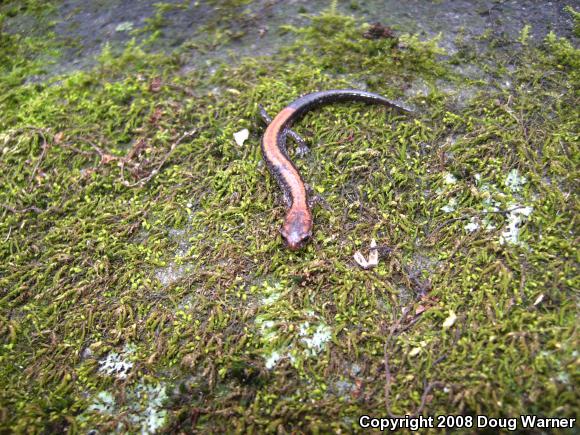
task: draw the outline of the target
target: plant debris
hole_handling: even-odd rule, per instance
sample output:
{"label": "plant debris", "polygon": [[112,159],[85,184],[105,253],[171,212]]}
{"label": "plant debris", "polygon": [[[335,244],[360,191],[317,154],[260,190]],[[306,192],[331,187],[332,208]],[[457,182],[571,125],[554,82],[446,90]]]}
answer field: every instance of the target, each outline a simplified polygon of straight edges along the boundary
{"label": "plant debris", "polygon": [[371,25],[363,34],[364,38],[373,40],[380,39],[395,39],[397,38],[393,30],[389,27],[382,25],[379,21]]}

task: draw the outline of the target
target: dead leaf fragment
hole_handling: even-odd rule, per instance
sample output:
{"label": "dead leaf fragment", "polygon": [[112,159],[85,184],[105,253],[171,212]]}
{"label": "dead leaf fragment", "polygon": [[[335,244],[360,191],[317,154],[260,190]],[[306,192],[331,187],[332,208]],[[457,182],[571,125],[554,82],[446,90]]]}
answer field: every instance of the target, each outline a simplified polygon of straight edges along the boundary
{"label": "dead leaf fragment", "polygon": [[421,348],[419,347],[414,347],[409,353],[409,357],[412,357],[416,356],[421,352]]}
{"label": "dead leaf fragment", "polygon": [[450,313],[446,319],[443,324],[443,329],[448,329],[452,326],[453,326],[457,319],[457,317],[455,313],[452,310],[448,312]]}
{"label": "dead leaf fragment", "polygon": [[355,262],[364,269],[369,269],[377,266],[378,262],[378,254],[377,245],[375,239],[372,239],[370,245],[370,249],[368,261],[360,251],[356,251],[354,255]]}
{"label": "dead leaf fragment", "polygon": [[243,129],[233,134],[236,143],[241,147],[244,143],[249,137],[249,130],[247,129]]}
{"label": "dead leaf fragment", "polygon": [[415,310],[415,315],[418,315],[426,311],[428,309],[423,305],[418,305]]}
{"label": "dead leaf fragment", "polygon": [[107,153],[104,153],[101,157],[101,163],[103,164],[107,164],[111,162],[112,161],[117,161],[117,157]]}
{"label": "dead leaf fragment", "polygon": [[161,77],[154,77],[156,78],[152,79],[149,85],[149,90],[152,92],[159,92],[161,89],[162,82]]}
{"label": "dead leaf fragment", "polygon": [[363,35],[364,38],[373,40],[380,39],[395,39],[396,37],[393,30],[390,28],[381,24],[380,22],[375,22],[377,23],[372,24],[369,28]]}
{"label": "dead leaf fragment", "polygon": [[162,109],[159,107],[158,106],[150,116],[149,119],[149,123],[153,125],[157,125],[159,121],[162,117],[163,113]]}
{"label": "dead leaf fragment", "polygon": [[364,257],[360,251],[356,251],[354,255],[354,259],[363,269],[367,269],[369,266],[368,262],[367,261]]}
{"label": "dead leaf fragment", "polygon": [[59,132],[55,134],[53,139],[55,144],[58,144],[62,142],[64,135],[64,133],[63,132]]}

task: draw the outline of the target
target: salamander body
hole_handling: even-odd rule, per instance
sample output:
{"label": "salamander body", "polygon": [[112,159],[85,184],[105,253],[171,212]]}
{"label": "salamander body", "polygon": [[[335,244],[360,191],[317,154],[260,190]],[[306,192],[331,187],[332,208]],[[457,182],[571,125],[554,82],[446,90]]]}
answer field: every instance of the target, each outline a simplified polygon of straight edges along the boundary
{"label": "salamander body", "polygon": [[312,108],[331,103],[347,101],[355,101],[388,106],[406,112],[410,111],[379,95],[369,92],[351,89],[342,89],[317,92],[305,95],[297,99],[280,111],[267,127],[263,136],[261,144],[263,157],[270,172],[277,181],[283,192],[287,207],[285,219],[280,231],[283,238],[289,249],[296,250],[303,246],[312,235],[313,221],[307,190],[299,171],[289,157],[286,148],[286,140],[291,124]]}

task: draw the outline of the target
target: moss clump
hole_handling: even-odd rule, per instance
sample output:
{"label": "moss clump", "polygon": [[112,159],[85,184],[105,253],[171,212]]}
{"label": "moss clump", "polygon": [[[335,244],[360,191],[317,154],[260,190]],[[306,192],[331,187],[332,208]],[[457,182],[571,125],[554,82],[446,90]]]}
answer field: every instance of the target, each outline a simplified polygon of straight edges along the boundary
{"label": "moss clump", "polygon": [[[245,58],[212,70],[181,74],[182,56],[148,53],[133,43],[118,57],[105,50],[96,68],[34,84],[13,81],[12,72],[3,69],[0,83],[11,95],[0,99],[0,332],[2,428],[23,431],[103,430],[151,431],[163,424],[168,431],[194,426],[202,430],[277,431],[349,431],[356,427],[360,414],[383,415],[387,406],[396,415],[416,411],[428,382],[438,383],[425,398],[424,413],[455,414],[577,416],[578,395],[575,388],[577,288],[575,181],[577,177],[577,51],[565,40],[549,36],[541,47],[524,46],[516,59],[491,51],[486,59],[491,77],[503,78],[510,67],[509,87],[477,87],[473,97],[458,107],[456,94],[479,84],[450,69],[462,60],[441,58],[436,43],[401,34],[398,41],[363,39],[365,25],[331,11],[314,18],[306,29],[291,29],[298,39],[275,57]],[[257,104],[262,102],[272,114],[303,92],[354,86],[405,99],[417,109],[413,117],[355,104],[328,106],[306,116],[296,128],[315,146],[307,157],[296,162],[313,188],[323,194],[330,208],[315,208],[315,240],[297,254],[283,248],[276,232],[284,212],[277,188],[264,169],[258,145],[262,128],[256,118]],[[360,271],[352,259],[354,251],[367,249],[374,237],[382,255],[377,269]],[[233,132],[249,128],[251,137],[242,147],[234,143]],[[29,53],[13,46],[16,64],[23,65]],[[426,91],[417,92],[402,83],[424,83]]]}

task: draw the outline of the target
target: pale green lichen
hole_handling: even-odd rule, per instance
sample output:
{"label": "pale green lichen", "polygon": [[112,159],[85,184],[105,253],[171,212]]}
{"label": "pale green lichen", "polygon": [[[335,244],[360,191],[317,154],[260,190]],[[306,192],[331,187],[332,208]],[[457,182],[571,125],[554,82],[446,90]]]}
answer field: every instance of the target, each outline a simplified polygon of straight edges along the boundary
{"label": "pale green lichen", "polygon": [[87,412],[94,411],[103,414],[114,415],[116,406],[116,402],[114,396],[110,393],[106,391],[103,391],[98,393],[91,404],[87,408]]}
{"label": "pale green lichen", "polygon": [[318,323],[317,325],[311,325],[310,322],[305,322],[299,325],[299,334],[303,343],[305,343],[311,356],[315,356],[323,350],[332,336],[332,330],[326,325],[322,323]]}
{"label": "pale green lichen", "polygon": [[162,428],[165,423],[167,415],[167,411],[163,407],[167,399],[166,388],[163,384],[155,385],[150,385],[143,383],[139,383],[130,393],[130,399],[135,403],[141,403],[141,406],[135,405],[131,406],[128,416],[131,423],[140,428],[140,433],[144,435],[155,434]]}
{"label": "pale green lichen", "polygon": [[455,198],[450,198],[449,202],[445,205],[446,206],[441,207],[441,210],[447,213],[451,213],[452,212],[456,209],[457,203],[457,199]]}
{"label": "pale green lichen", "polygon": [[478,218],[474,217],[473,216],[470,220],[470,222],[464,226],[464,229],[469,233],[471,233],[479,229],[480,227],[480,225],[478,221]]}
{"label": "pale green lichen", "polygon": [[457,181],[456,177],[453,174],[449,173],[445,173],[444,176],[444,182],[447,184],[455,184]]}
{"label": "pale green lichen", "polygon": [[115,29],[115,31],[120,32],[129,32],[133,30],[134,26],[135,25],[131,22],[126,21],[118,24]]}
{"label": "pale green lichen", "polygon": [[[105,416],[114,416],[121,413],[125,415],[128,424],[137,429],[139,433],[146,435],[155,434],[162,428],[166,421],[167,412],[163,407],[168,397],[166,391],[165,385],[161,384],[153,385],[140,381],[134,386],[127,388],[125,399],[127,403],[126,408],[117,403],[114,397],[110,392],[106,391],[99,392],[94,398],[92,402],[87,408],[86,413],[82,415],[82,420],[87,421],[90,417],[90,413],[96,413]],[[115,429],[120,433],[125,431],[123,423],[119,423]]]}
{"label": "pale green lichen", "polygon": [[510,244],[512,245],[521,244],[519,237],[520,228],[531,214],[534,208],[530,206],[521,206],[515,203],[513,203],[508,206],[511,211],[507,214],[507,222],[504,229],[500,235],[499,242],[501,244]]}
{"label": "pale green lichen", "polygon": [[99,372],[106,375],[112,376],[118,379],[126,379],[129,375],[133,367],[134,363],[129,359],[135,350],[133,346],[127,345],[120,354],[111,350],[106,356],[98,362],[99,366]]}
{"label": "pale green lichen", "polygon": [[519,192],[525,184],[527,180],[525,177],[519,175],[518,169],[512,169],[508,174],[505,180],[505,184],[508,189],[513,192]]}

